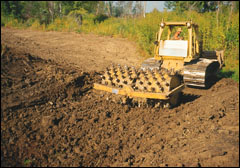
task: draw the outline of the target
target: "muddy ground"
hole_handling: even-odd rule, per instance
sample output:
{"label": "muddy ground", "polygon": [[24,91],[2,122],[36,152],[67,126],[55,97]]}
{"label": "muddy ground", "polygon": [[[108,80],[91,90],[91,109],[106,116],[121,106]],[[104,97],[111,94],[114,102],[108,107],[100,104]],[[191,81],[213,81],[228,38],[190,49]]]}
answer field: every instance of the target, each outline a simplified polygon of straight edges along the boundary
{"label": "muddy ground", "polygon": [[1,166],[182,166],[218,166],[222,167],[239,166],[239,84],[230,79],[219,79],[210,89],[185,88],[179,106],[171,109],[144,107],[135,107],[116,103],[109,97],[101,92],[97,92],[92,88],[94,82],[99,82],[99,76],[105,68],[112,63],[116,63],[139,66],[142,60],[138,55],[135,44],[124,39],[71,33],[30,31],[1,28],[1,43],[7,46],[1,54]]}

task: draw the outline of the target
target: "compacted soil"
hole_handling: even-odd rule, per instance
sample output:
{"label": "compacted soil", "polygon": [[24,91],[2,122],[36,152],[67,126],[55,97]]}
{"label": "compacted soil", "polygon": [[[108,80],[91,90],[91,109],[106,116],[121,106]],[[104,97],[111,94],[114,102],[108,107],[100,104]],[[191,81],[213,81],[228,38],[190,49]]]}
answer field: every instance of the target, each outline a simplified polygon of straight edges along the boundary
{"label": "compacted soil", "polygon": [[139,67],[143,59],[138,53],[135,44],[124,39],[82,34],[57,32],[43,32],[5,28],[1,28],[1,162],[1,166],[159,166],[163,167],[172,166],[190,166],[199,167],[206,166],[239,167],[239,84],[230,79],[218,79],[215,84],[208,89],[185,88],[179,106],[171,108],[138,107],[116,103],[114,99],[114,95],[106,94],[93,89],[93,82],[100,82],[100,74],[112,63]]}

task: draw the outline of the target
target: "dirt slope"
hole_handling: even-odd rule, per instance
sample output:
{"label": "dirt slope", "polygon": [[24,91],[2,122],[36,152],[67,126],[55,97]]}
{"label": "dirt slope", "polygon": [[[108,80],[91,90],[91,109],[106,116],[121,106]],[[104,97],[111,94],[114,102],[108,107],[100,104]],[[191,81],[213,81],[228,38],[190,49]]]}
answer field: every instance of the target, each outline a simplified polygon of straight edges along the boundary
{"label": "dirt slope", "polygon": [[[186,88],[181,99],[181,103],[178,107],[171,109],[139,107],[132,107],[115,103],[108,95],[92,90],[93,82],[98,82],[101,71],[112,62],[116,63],[140,65],[140,59],[133,44],[125,40],[91,35],[81,35],[70,33],[24,31],[3,28],[1,32],[1,43],[8,46],[1,58],[1,166],[216,166],[227,167],[231,166],[239,167],[239,85],[230,79],[221,79],[213,86],[207,90],[191,88]],[[118,49],[122,50],[118,56],[112,54]],[[96,52],[101,59],[96,59]],[[103,47],[107,50],[97,50]]]}
{"label": "dirt slope", "polygon": [[125,39],[117,39],[109,37],[104,37],[88,34],[82,34],[62,32],[52,32],[28,31],[13,29],[1,28],[1,43],[6,43],[10,47],[17,48],[30,53],[34,55],[38,56],[44,59],[52,59],[61,64],[73,65],[85,71],[96,70],[102,70],[108,66],[112,63],[116,63],[129,65],[139,66],[143,59],[139,55],[135,46],[133,42],[130,42]]}

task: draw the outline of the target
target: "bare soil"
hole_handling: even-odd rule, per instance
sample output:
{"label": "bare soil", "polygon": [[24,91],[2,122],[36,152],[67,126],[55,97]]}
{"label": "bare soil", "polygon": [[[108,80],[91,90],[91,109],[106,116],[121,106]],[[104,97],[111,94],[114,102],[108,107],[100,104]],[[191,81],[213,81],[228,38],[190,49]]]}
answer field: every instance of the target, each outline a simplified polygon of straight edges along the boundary
{"label": "bare soil", "polygon": [[135,44],[124,39],[72,33],[52,32],[43,32],[5,28],[1,28],[1,43],[7,46],[1,56],[1,166],[118,166],[177,166],[181,167],[186,166],[200,167],[204,166],[239,167],[239,84],[230,79],[219,79],[210,89],[185,88],[179,106],[169,109],[146,107],[136,107],[115,103],[109,95],[92,89],[93,83],[100,81],[100,76],[106,67],[113,63],[139,66],[143,59],[139,56]]}

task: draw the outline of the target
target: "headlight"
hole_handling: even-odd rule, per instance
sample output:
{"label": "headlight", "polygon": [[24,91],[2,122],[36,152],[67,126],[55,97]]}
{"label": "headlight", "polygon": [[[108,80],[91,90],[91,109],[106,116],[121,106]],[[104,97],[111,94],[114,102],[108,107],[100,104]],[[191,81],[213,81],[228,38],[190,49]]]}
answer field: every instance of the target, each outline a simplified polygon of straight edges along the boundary
{"label": "headlight", "polygon": [[162,28],[166,25],[162,22],[160,25]]}
{"label": "headlight", "polygon": [[187,27],[190,28],[191,27],[191,23],[189,22],[187,22]]}

